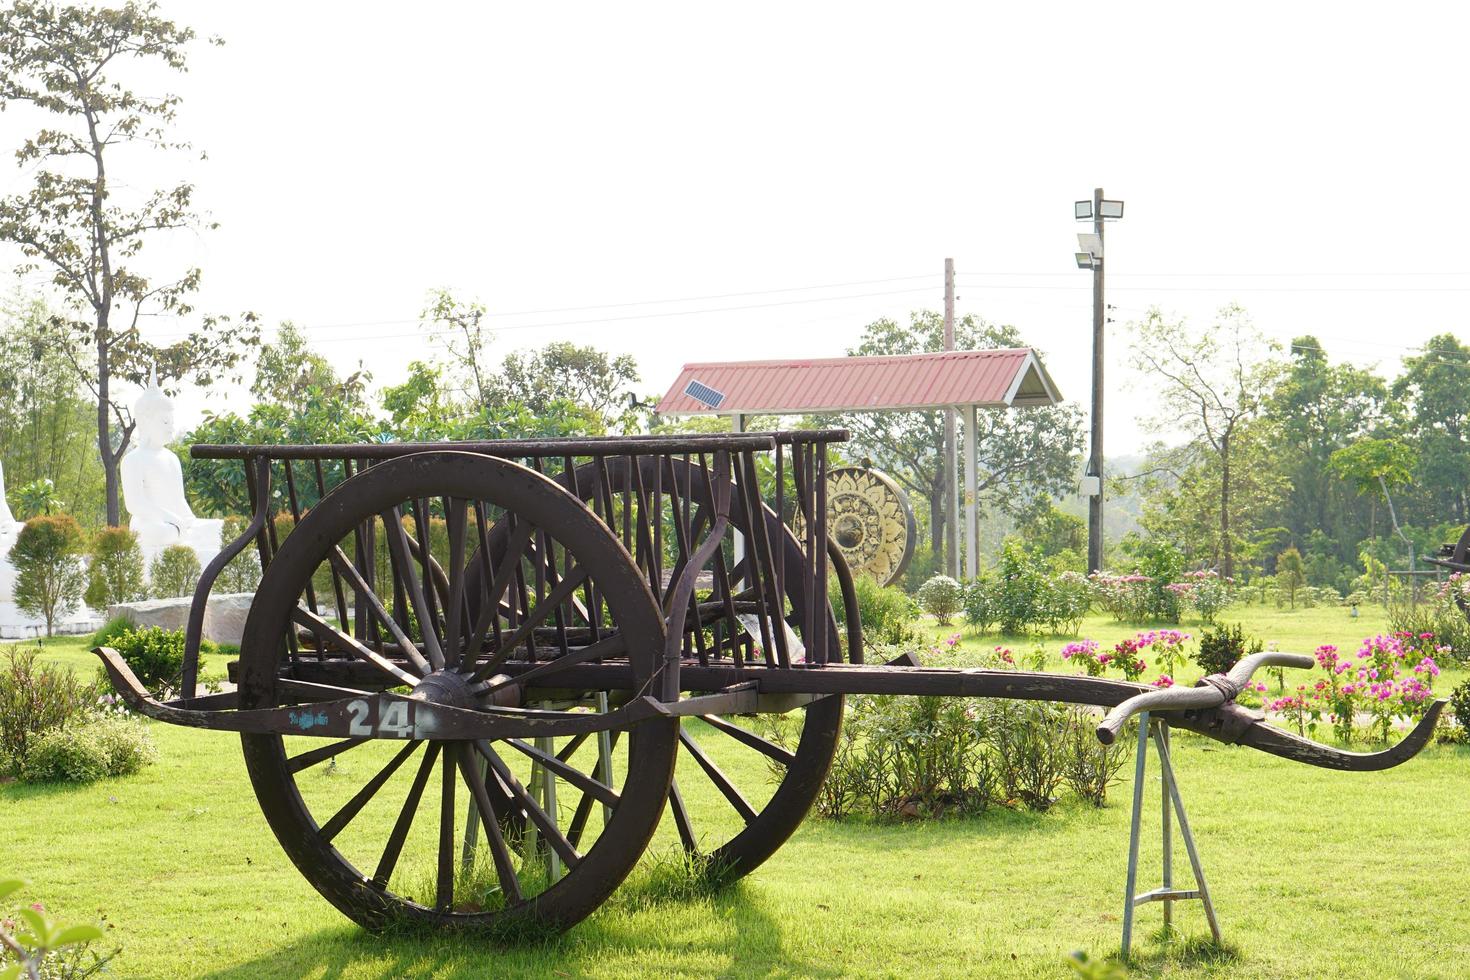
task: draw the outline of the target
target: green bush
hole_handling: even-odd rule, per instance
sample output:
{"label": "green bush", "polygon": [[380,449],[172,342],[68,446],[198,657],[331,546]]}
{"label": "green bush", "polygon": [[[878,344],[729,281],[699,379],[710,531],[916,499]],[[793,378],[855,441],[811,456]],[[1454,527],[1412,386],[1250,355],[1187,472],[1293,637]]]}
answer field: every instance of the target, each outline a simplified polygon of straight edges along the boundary
{"label": "green bush", "polygon": [[71,671],[63,667],[38,662],[36,651],[11,647],[0,664],[0,769],[17,775],[22,769],[37,739],[50,731],[67,729],[80,721],[97,705],[98,693],[97,685],[84,683]]}
{"label": "green bush", "polygon": [[1470,743],[1470,681],[1466,681],[1455,688],[1449,696],[1449,708],[1454,721],[1441,720],[1439,737],[1441,741],[1459,744]]}
{"label": "green bush", "polygon": [[92,541],[88,571],[88,579],[84,600],[89,607],[101,611],[113,604],[147,598],[142,551],[138,544],[136,533],[124,527],[108,527],[99,532]]}
{"label": "green bush", "polygon": [[157,760],[157,753],[151,739],[140,723],[122,718],[97,718],[83,725],[49,731],[40,736],[32,748],[22,771],[23,779],[32,782],[62,781],[87,782],[111,776],[131,775]]}
{"label": "green bush", "polygon": [[921,608],[927,613],[934,616],[940,625],[950,625],[954,616],[963,608],[963,589],[957,581],[947,576],[939,575],[931,578],[920,587],[916,597]]}
{"label": "green bush", "polygon": [[1257,638],[1244,633],[1241,624],[1232,625],[1222,624],[1206,628],[1199,634],[1199,648],[1193,658],[1206,674],[1225,673],[1246,655],[1261,652],[1264,648],[1263,642]]}
{"label": "green bush", "polygon": [[182,630],[166,630],[159,627],[131,629],[114,638],[112,645],[139,680],[150,692],[162,697],[178,689],[184,659],[185,635]]}
{"label": "green bush", "polygon": [[123,615],[111,618],[92,636],[90,643],[90,647],[113,646],[120,637],[134,629],[135,625],[131,619]]}
{"label": "green bush", "polygon": [[1080,631],[1082,622],[1090,610],[1093,593],[1092,585],[1083,574],[1073,571],[1064,571],[1047,579],[1047,586],[1042,596],[1045,606],[1045,619],[1052,632],[1075,635]]}
{"label": "green bush", "polygon": [[170,598],[191,596],[202,572],[197,556],[191,547],[181,544],[168,546],[156,556],[149,570],[149,580],[152,593],[156,598]]}
{"label": "green bush", "polygon": [[996,619],[1003,633],[1020,635],[1046,620],[1047,594],[1048,582],[1042,562],[1018,539],[1008,538],[1003,545],[996,571],[997,587],[994,595]]}
{"label": "green bush", "polygon": [[[858,610],[865,644],[897,646],[910,645],[918,642],[920,635],[916,625],[919,610],[913,600],[897,587],[883,587],[868,577],[860,575],[854,578],[854,589],[858,604]],[[834,576],[830,586],[830,599],[840,622],[846,623],[846,610]]]}
{"label": "green bush", "polygon": [[998,589],[996,577],[988,572],[982,572],[965,585],[964,602],[964,613],[967,624],[978,632],[986,632],[997,622],[999,615],[997,597]]}

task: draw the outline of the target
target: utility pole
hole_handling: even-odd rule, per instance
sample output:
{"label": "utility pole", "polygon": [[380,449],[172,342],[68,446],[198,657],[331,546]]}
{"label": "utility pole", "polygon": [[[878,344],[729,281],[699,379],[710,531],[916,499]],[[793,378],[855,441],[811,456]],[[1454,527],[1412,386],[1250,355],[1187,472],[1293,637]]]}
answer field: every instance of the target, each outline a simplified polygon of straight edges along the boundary
{"label": "utility pole", "polygon": [[[1103,253],[1102,249],[1093,265],[1093,365],[1091,419],[1091,440],[1089,474],[1097,478],[1095,492],[1089,500],[1088,563],[1089,573],[1101,571],[1103,558],[1103,437],[1104,331],[1105,315]],[[1094,232],[1102,244],[1105,224],[1102,211],[1103,188],[1095,188],[1093,201]]]}
{"label": "utility pole", "polygon": [[[947,498],[949,546],[946,550],[945,573],[958,580],[960,539],[957,443],[957,409],[951,405],[945,409],[945,420],[943,464],[945,468],[943,486]],[[944,350],[952,352],[955,348],[954,303],[954,260],[946,257],[944,269],[945,304],[944,313]]]}

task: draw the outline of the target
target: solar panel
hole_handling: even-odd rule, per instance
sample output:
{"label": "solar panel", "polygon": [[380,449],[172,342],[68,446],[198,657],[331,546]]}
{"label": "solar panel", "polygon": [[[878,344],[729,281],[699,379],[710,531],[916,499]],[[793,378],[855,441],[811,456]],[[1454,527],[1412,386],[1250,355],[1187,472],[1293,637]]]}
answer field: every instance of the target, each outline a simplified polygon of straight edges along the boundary
{"label": "solar panel", "polygon": [[718,408],[726,398],[724,394],[696,380],[691,380],[683,392],[711,409]]}

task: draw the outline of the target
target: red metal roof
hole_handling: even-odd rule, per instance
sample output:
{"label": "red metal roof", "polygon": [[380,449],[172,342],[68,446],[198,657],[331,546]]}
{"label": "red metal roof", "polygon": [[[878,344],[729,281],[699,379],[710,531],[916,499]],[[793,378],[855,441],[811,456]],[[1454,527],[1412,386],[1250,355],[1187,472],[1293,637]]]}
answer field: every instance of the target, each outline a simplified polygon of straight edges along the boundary
{"label": "red metal roof", "polygon": [[[1061,397],[1032,348],[957,351],[908,355],[701,363],[688,363],[655,409],[661,415],[792,414],[844,411],[918,410],[971,405],[990,408],[1055,404]],[[687,392],[693,382],[724,396],[715,407]]]}

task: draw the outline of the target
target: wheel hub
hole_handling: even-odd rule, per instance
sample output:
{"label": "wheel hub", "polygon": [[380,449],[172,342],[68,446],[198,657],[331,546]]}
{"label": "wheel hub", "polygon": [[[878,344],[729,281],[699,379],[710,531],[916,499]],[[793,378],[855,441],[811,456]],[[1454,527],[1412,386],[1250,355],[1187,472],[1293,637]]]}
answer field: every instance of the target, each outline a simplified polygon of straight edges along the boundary
{"label": "wheel hub", "polygon": [[410,694],[413,698],[430,703],[473,710],[482,706],[483,693],[476,693],[483,683],[492,689],[487,703],[496,706],[519,706],[522,693],[518,685],[504,683],[511,679],[503,674],[495,674],[485,682],[477,681],[471,676],[453,668],[443,668],[429,674],[417,683]]}

